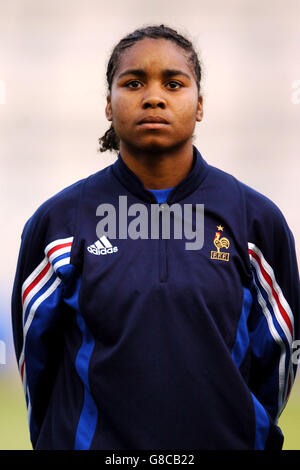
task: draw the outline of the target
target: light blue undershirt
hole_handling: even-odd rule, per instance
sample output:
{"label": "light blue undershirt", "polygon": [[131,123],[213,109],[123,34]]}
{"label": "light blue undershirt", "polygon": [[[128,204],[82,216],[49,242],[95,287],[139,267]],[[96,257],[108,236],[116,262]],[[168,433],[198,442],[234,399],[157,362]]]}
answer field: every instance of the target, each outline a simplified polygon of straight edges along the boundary
{"label": "light blue undershirt", "polygon": [[167,199],[169,194],[174,188],[172,187],[173,188],[161,189],[149,189],[154,195],[156,197],[158,204],[166,202]]}

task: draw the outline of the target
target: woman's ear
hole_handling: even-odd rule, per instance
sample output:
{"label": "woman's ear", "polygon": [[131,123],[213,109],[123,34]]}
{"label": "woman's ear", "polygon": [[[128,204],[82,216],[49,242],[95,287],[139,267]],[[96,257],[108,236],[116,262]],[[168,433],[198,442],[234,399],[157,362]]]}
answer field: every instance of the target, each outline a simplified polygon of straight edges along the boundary
{"label": "woman's ear", "polygon": [[112,121],[112,116],[111,99],[109,94],[107,97],[107,102],[105,110],[106,117],[108,121]]}
{"label": "woman's ear", "polygon": [[197,108],[196,117],[196,121],[201,121],[203,117],[203,96],[201,95],[199,95]]}

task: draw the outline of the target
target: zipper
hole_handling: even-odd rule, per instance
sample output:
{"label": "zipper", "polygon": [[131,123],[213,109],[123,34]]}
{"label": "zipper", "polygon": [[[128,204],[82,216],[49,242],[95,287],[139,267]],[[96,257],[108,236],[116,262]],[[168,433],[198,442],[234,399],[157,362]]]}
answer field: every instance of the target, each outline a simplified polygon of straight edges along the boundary
{"label": "zipper", "polygon": [[159,223],[160,227],[159,231],[160,235],[158,242],[159,240],[159,281],[162,282],[166,282],[168,279],[168,275],[167,254],[167,239],[163,239],[162,236],[162,211],[163,211],[165,207],[169,207],[167,203],[163,203],[159,205],[160,207],[160,212]]}

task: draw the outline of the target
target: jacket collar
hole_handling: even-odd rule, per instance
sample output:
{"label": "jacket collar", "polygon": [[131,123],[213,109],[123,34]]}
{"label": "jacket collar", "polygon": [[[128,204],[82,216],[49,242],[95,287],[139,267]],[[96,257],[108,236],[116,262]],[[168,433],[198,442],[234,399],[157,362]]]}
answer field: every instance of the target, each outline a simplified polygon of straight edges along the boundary
{"label": "jacket collar", "polygon": [[[179,201],[185,198],[196,190],[206,176],[209,170],[209,166],[195,146],[193,146],[193,165],[191,170],[187,176],[176,186],[173,189],[168,196],[167,203],[171,204]],[[116,177],[127,190],[138,198],[149,203],[157,203],[156,199],[153,193],[145,188],[142,182],[135,173],[131,171],[122,159],[120,152],[116,161],[112,166],[112,171]]]}

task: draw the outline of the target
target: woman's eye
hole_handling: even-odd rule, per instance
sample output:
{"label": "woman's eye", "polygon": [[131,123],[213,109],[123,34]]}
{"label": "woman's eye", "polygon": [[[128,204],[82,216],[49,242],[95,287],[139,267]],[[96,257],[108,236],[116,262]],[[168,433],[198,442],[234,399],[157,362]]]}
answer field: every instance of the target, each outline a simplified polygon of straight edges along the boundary
{"label": "woman's eye", "polygon": [[171,89],[176,89],[181,87],[182,85],[180,83],[174,81],[168,82],[167,86],[168,85]]}
{"label": "woman's eye", "polygon": [[[136,89],[140,88],[142,85],[142,83],[136,80],[131,80],[125,84],[125,87]],[[171,81],[167,83],[167,87],[170,89],[178,89],[182,87],[182,84],[179,83],[175,81]]]}
{"label": "woman's eye", "polygon": [[129,82],[126,85],[127,87],[132,88],[140,88],[138,87],[142,84],[141,83],[135,80],[133,80]]}

